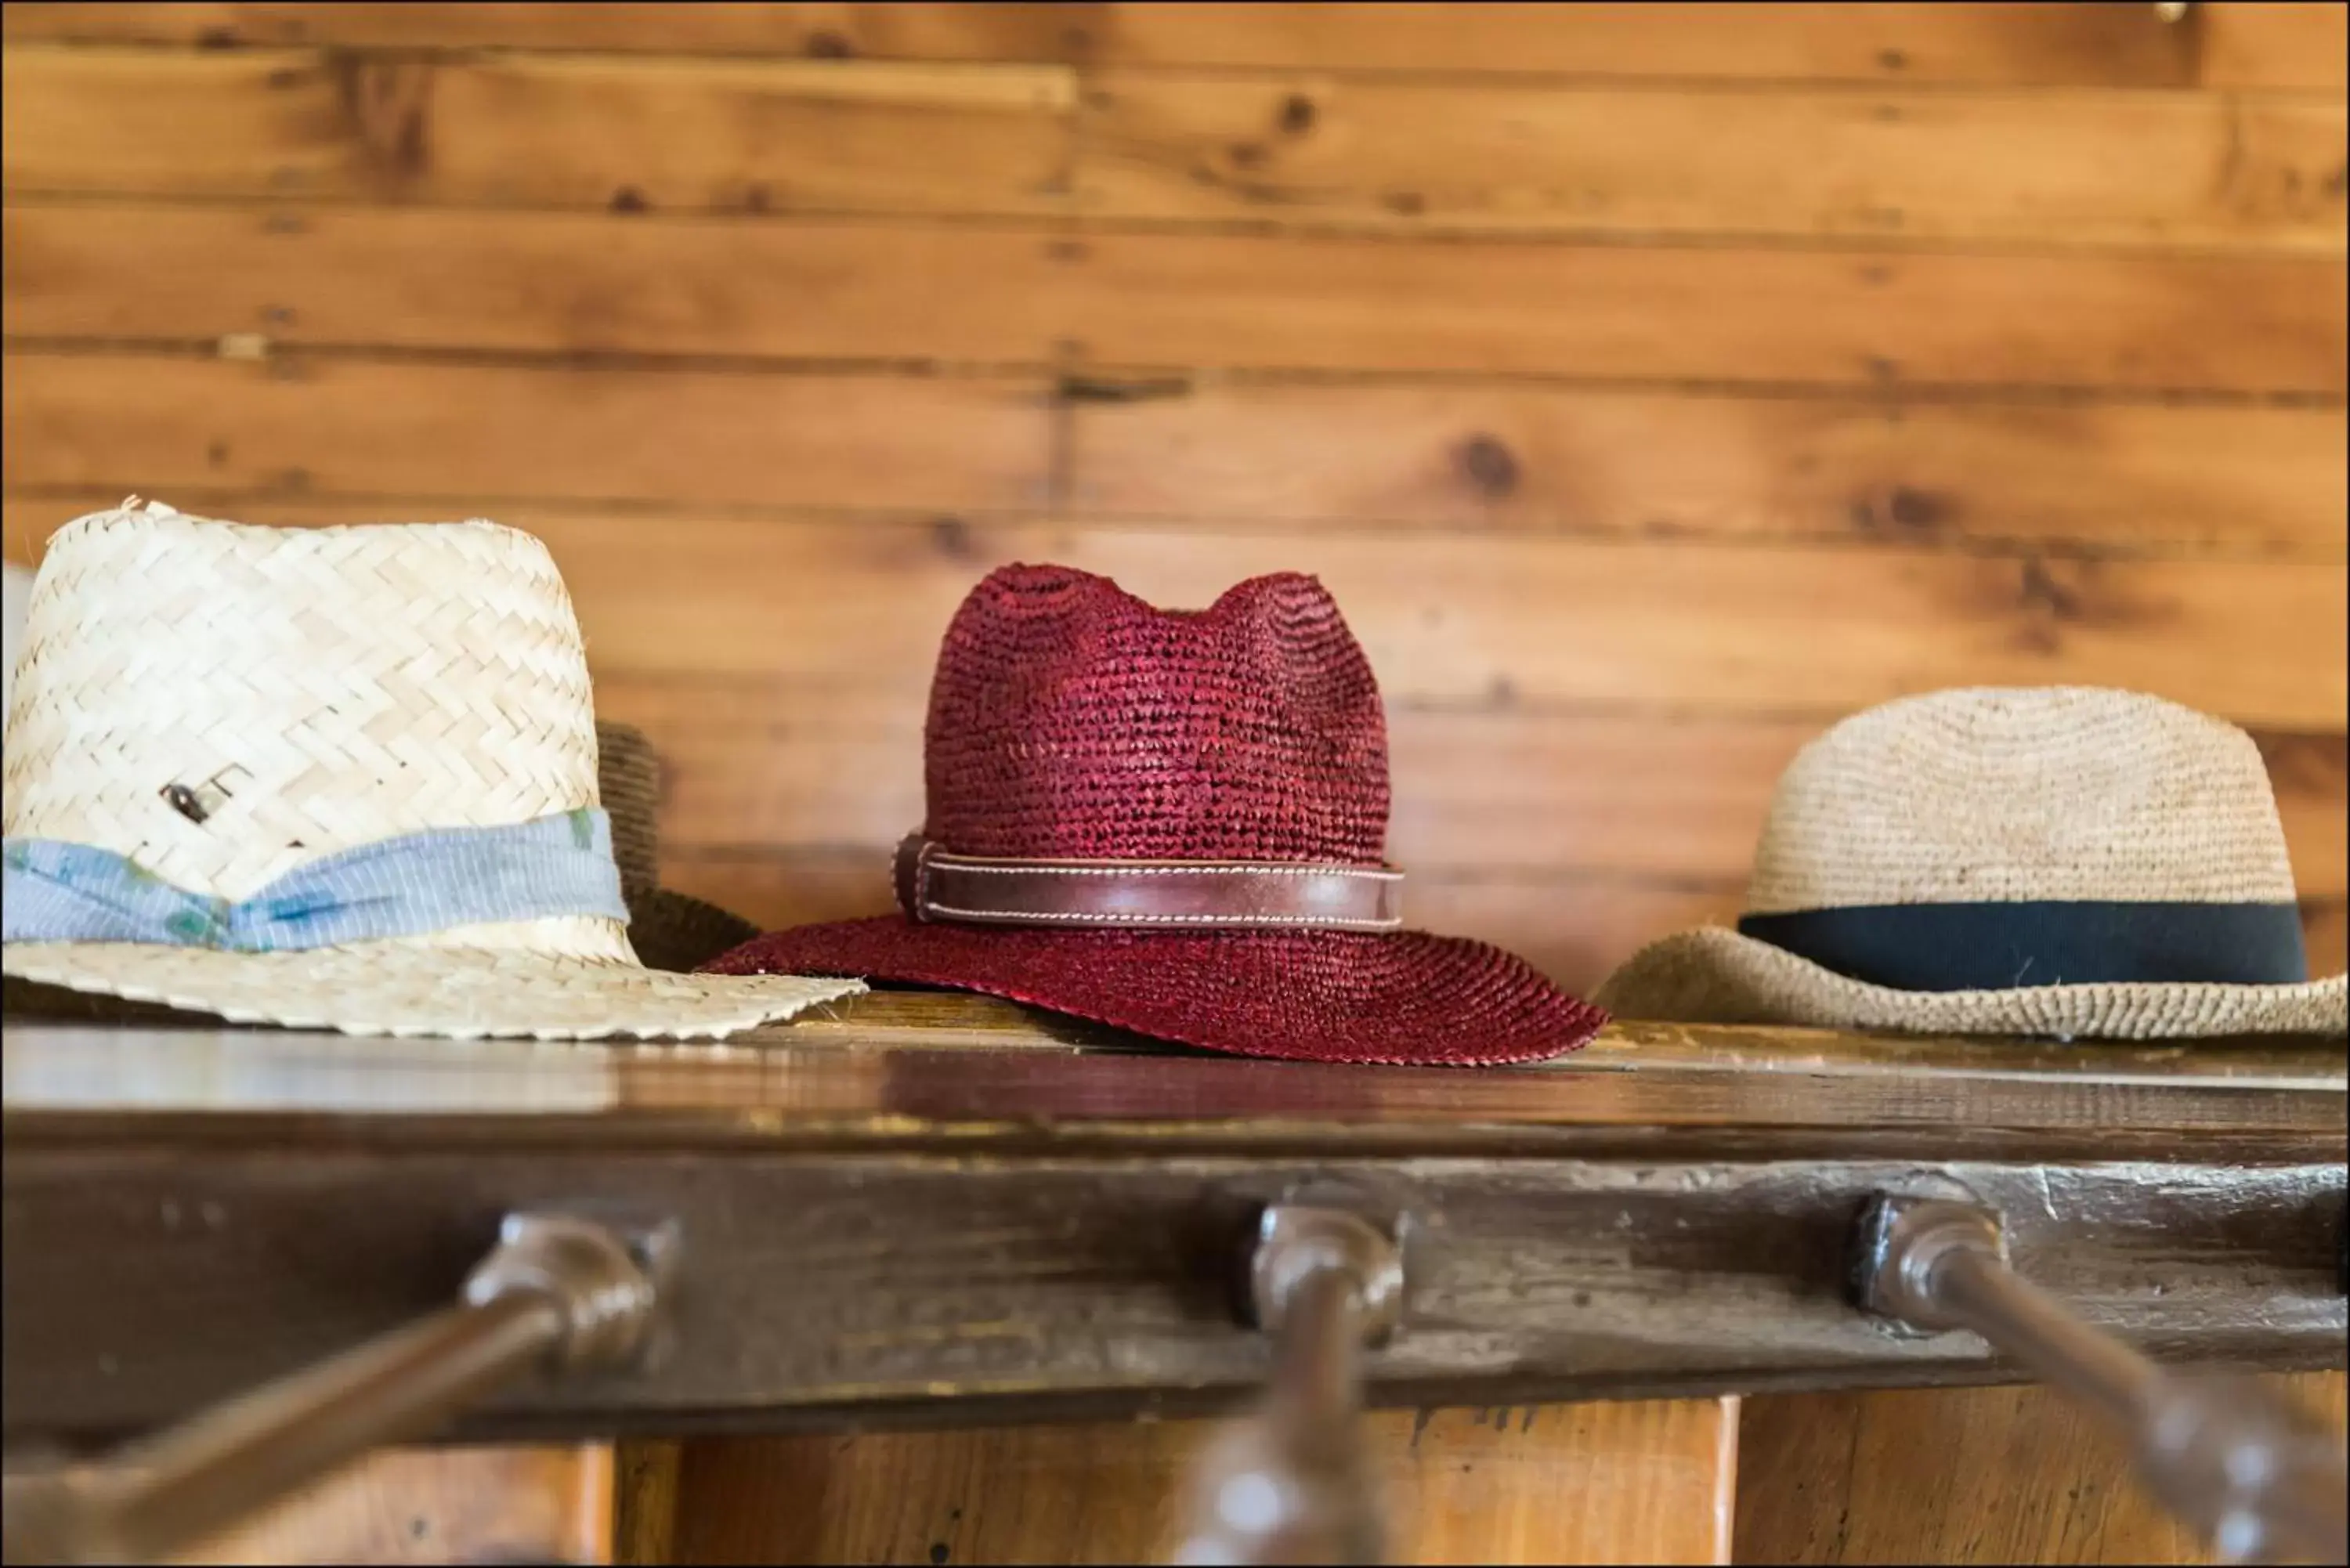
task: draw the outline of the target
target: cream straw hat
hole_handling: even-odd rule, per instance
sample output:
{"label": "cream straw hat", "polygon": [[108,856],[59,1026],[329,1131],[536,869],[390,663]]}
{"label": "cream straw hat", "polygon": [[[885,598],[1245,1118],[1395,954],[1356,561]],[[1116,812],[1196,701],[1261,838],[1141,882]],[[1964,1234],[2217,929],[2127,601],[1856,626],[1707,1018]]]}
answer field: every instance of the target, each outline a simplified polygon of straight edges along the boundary
{"label": "cream straw hat", "polygon": [[[35,585],[5,736],[5,805],[9,932],[0,968],[22,979],[216,1014],[236,1022],[452,1037],[718,1037],[861,989],[836,980],[671,974],[643,968],[628,940],[608,826],[598,809],[597,739],[582,640],[562,579],[539,540],[487,522],[278,530],[197,518],[138,502],[72,522],[53,537]],[[26,924],[144,920],[132,940],[48,940]],[[352,940],[352,922],[407,927]],[[303,933],[344,932],[328,946]]]}
{"label": "cream straw hat", "polygon": [[1887,703],[1841,722],[1804,748],[1783,774],[1766,822],[1740,929],[1693,929],[1649,945],[1607,979],[1596,1000],[1621,1017],[1944,1033],[2158,1039],[2350,1030],[2345,976],[2308,981],[2293,877],[2270,782],[2251,738],[2225,722],[2150,696],[2098,688],[1955,690]]}

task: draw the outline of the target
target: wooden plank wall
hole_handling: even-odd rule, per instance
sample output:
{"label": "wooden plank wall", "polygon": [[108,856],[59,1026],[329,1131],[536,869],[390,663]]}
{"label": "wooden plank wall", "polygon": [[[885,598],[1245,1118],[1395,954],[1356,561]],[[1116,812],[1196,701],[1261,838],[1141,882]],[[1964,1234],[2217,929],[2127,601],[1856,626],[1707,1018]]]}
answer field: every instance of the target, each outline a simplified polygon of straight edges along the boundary
{"label": "wooden plank wall", "polygon": [[1953,683],[2092,681],[2149,689],[2246,724],[2272,761],[2318,966],[2344,965],[2350,680],[2345,678],[2345,8],[2340,4],[2199,4],[2180,24],[2116,1],[2048,5],[15,5],[4,8],[5,549],[27,561],[59,522],[131,491],[255,522],[494,515],[547,538],[577,597],[607,714],[644,727],[671,770],[663,855],[671,881],[772,924],[882,910],[886,848],[920,816],[919,726],[937,634],[968,585],[1000,561],[1049,557],[1107,572],[1158,602],[1198,605],[1249,572],[1299,567],[1330,583],[1381,674],[1395,737],[1394,857],[1412,869],[1417,919],[1506,942],[1578,987],[1661,931],[1734,910],[1772,782],[1797,745],[1860,704]]}

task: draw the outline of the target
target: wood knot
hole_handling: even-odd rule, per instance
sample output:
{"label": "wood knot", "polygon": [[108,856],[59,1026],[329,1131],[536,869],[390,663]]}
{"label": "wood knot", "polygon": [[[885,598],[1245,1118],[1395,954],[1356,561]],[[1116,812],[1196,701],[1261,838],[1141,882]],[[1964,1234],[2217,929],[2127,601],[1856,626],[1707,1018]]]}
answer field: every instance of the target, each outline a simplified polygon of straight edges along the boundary
{"label": "wood knot", "polygon": [[396,179],[413,178],[429,168],[431,154],[430,119],[435,71],[431,62],[384,58],[352,53],[338,53],[329,57],[345,112],[372,169],[380,175]]}
{"label": "wood knot", "polygon": [[1187,396],[1192,389],[1188,378],[1175,376],[1135,379],[1120,379],[1065,373],[1056,383],[1055,395],[1059,402],[1123,404]]}
{"label": "wood knot", "polygon": [[2085,607],[2077,587],[2061,580],[2040,556],[2032,556],[2022,563],[2018,603],[2028,613],[2040,614],[2056,622],[2077,622],[2084,618]]}
{"label": "wood knot", "polygon": [[1522,479],[1519,462],[1507,445],[1491,434],[1478,433],[1462,441],[1453,454],[1458,470],[1472,487],[1486,496],[1498,498],[1514,493]]}
{"label": "wood knot", "polygon": [[943,516],[933,520],[930,526],[931,541],[938,553],[951,561],[969,561],[975,555],[972,529],[963,519],[952,516]]}
{"label": "wood knot", "polygon": [[1293,93],[1285,98],[1279,109],[1277,123],[1282,132],[1294,136],[1304,135],[1313,129],[1318,118],[1318,111],[1315,103],[1303,94]]}
{"label": "wood knot", "polygon": [[1916,536],[1937,534],[1951,521],[1957,509],[1949,497],[1931,491],[1897,484],[1880,496],[1866,495],[1852,503],[1851,516],[1856,526],[1867,533],[1894,532]]}

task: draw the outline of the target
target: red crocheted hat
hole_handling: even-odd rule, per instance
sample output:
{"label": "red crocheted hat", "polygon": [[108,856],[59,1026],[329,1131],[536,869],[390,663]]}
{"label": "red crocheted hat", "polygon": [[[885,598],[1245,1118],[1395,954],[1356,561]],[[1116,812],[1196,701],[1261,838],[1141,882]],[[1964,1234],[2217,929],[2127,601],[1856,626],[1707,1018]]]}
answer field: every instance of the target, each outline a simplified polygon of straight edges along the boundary
{"label": "red crocheted hat", "polygon": [[1099,576],[1055,566],[1007,566],[969,595],[947,631],[934,680],[926,735],[927,824],[898,854],[899,916],[789,929],[763,936],[705,966],[713,972],[847,975],[986,992],[1196,1046],[1244,1055],[1420,1064],[1501,1064],[1552,1057],[1586,1042],[1606,1016],[1491,945],[1399,929],[1400,875],[1383,862],[1390,790],[1383,711],[1372,670],[1326,590],[1314,577],[1283,573],[1238,584],[1204,612],[1162,612]]}

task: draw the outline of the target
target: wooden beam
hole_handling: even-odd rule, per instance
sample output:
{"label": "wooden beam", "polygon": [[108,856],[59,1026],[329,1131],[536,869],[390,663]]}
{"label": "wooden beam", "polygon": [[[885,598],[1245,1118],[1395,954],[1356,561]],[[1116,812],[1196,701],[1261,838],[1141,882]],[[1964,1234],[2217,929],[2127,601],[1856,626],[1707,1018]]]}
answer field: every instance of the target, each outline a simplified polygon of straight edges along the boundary
{"label": "wooden beam", "polygon": [[[521,1389],[462,1419],[458,1433],[483,1439],[607,1437],[615,1431],[813,1430],[891,1412],[931,1425],[1230,1412],[1260,1386],[1264,1345],[1222,1303],[1223,1277],[1256,1210],[1307,1171],[1415,1205],[1436,1228],[1405,1333],[1371,1365],[1375,1402],[1410,1406],[2006,1380],[2014,1371],[1968,1335],[1896,1340],[1841,1299],[1851,1219],[1871,1192],[1930,1170],[2003,1210],[2018,1268],[2097,1325],[2170,1362],[2280,1370],[2339,1366],[2345,1324],[2334,1259],[2342,1199],[2339,1083],[2329,1133],[2285,1091],[2065,1084],[2030,1088],[1853,1078],[1823,1094],[1789,1075],[1763,1075],[1783,1114],[1876,1104],[1885,1124],[1825,1133],[1818,1121],[1737,1136],[1711,1124],[1755,1094],[1716,1072],[1497,1074],[1572,1092],[1626,1123],[1563,1138],[1520,1128],[1515,1158],[1483,1133],[1383,1160],[1315,1150],[1296,1137],[1244,1153],[1184,1153],[1122,1131],[1127,1156],[1086,1155],[1071,1128],[1043,1158],[975,1130],[925,1141],[897,1115],[899,1154],[772,1154],[723,1147],[677,1106],[645,1106],[565,1150],[551,1119],[435,1116],[475,1147],[430,1149],[369,1116],[371,1152],[307,1144],[255,1116],[210,1114],[211,1130],[175,1147],[151,1112],[127,1139],[68,1135],[61,1118],[7,1114],[5,1262],[13,1277],[4,1418],[10,1440],[106,1438],[182,1417],[438,1306],[507,1210],[539,1202],[626,1202],[677,1220],[693,1251],[673,1355],[630,1379]],[[2069,1099],[2126,1119],[2133,1097],[2175,1121],[2220,1094],[2274,1118],[2253,1138],[2197,1137],[2210,1163],[2166,1163],[2159,1183],[2143,1179],[2158,1141],[2120,1127],[2001,1131],[1993,1123]],[[1004,1085],[1082,1064],[1088,1086],[1159,1069],[1168,1104],[1199,1108],[1217,1075],[1166,1058],[950,1052],[846,1065],[882,1076],[988,1072]],[[631,1119],[668,1147],[623,1150],[618,1131]],[[364,1231],[325,1221],[366,1205]],[[1040,1115],[1034,1094],[997,1115]],[[741,1099],[721,1116],[750,1131]],[[1708,1140],[1728,1158],[1691,1158]]]}

